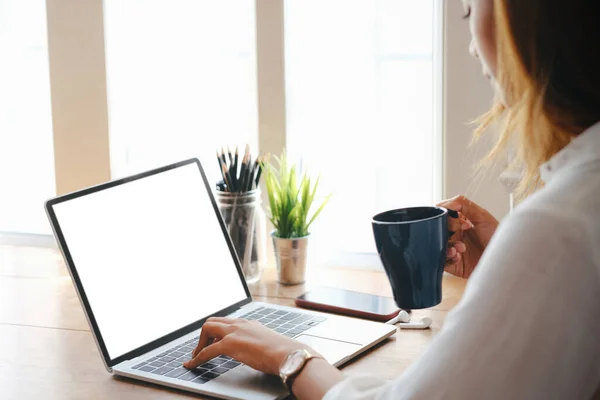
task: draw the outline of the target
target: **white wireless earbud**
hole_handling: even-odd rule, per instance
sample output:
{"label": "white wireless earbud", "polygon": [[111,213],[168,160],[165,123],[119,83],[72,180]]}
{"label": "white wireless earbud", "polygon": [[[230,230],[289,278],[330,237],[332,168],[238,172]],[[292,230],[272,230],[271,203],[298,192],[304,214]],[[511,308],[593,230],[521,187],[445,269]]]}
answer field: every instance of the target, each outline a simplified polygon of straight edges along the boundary
{"label": "white wireless earbud", "polygon": [[408,312],[404,310],[401,310],[397,316],[390,320],[385,323],[387,324],[394,325],[400,322],[404,322],[406,323],[410,322],[410,316]]}
{"label": "white wireless earbud", "polygon": [[407,323],[410,322],[410,318],[411,319],[410,315],[407,311],[403,310],[398,314],[399,322]]}
{"label": "white wireless earbud", "polygon": [[432,319],[428,317],[422,317],[420,321],[418,322],[413,322],[399,323],[398,326],[402,329],[425,329],[429,328],[432,322]]}

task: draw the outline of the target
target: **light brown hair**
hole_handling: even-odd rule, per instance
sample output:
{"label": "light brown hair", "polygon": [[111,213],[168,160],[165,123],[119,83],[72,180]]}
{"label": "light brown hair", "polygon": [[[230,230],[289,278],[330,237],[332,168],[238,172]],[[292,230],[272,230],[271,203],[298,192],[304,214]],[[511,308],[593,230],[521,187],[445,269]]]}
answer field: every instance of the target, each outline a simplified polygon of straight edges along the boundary
{"label": "light brown hair", "polygon": [[493,124],[499,124],[499,139],[484,161],[495,159],[509,149],[515,153],[510,166],[523,174],[517,192],[517,197],[522,199],[541,186],[539,167],[568,144],[571,140],[600,119],[600,4],[599,0],[494,0],[494,14],[496,29],[497,53],[497,65],[496,78],[503,95],[488,112],[481,117],[474,136],[479,137]]}

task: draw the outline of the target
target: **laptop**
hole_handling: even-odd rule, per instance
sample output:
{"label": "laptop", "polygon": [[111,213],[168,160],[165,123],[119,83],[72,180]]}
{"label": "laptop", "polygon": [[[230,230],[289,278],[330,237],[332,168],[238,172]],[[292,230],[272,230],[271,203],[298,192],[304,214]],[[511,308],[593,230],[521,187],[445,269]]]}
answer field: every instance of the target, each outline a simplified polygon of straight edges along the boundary
{"label": "laptop", "polygon": [[278,377],[264,374],[225,356],[219,356],[191,371],[181,367],[196,346],[203,323],[212,315],[256,320],[281,334],[307,344],[323,355],[330,363],[339,366],[395,333],[397,328],[390,325],[254,301],[243,276],[241,266],[201,165],[197,159],[190,159],[132,176],[102,184],[48,200],[45,205],[47,215],[71,276],[106,369],[113,374],[224,399],[277,399],[289,394]]}

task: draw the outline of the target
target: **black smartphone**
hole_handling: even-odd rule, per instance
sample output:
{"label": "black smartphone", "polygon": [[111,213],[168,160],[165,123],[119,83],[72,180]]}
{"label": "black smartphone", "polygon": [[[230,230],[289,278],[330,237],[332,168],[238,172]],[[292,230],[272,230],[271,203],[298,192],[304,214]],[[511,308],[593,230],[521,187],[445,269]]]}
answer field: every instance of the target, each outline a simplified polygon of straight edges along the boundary
{"label": "black smartphone", "polygon": [[393,299],[385,297],[330,287],[317,287],[296,298],[295,302],[298,307],[306,308],[345,315],[378,321],[385,322],[393,318],[398,314],[400,310]]}

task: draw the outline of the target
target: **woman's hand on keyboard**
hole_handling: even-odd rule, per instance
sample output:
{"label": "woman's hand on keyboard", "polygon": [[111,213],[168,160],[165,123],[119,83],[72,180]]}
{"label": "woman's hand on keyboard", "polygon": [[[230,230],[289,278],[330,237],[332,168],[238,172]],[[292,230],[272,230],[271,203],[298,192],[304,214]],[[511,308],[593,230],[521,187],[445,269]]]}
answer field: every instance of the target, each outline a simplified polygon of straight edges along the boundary
{"label": "woman's hand on keyboard", "polygon": [[220,355],[226,355],[257,370],[270,374],[279,374],[279,368],[284,359],[293,351],[304,348],[308,349],[313,354],[318,354],[312,349],[300,342],[279,334],[255,321],[249,321],[244,319],[228,318],[216,318],[209,318],[203,326],[197,347],[192,354],[192,359],[184,364],[184,367],[192,369]]}

